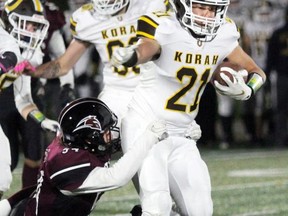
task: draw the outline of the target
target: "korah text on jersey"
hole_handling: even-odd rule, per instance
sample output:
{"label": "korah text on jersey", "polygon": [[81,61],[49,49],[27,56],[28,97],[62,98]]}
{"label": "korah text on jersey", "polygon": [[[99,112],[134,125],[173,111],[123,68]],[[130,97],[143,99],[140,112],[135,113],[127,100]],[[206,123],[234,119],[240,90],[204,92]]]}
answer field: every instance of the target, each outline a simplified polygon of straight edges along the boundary
{"label": "korah text on jersey", "polygon": [[219,57],[219,55],[205,55],[199,54],[185,53],[178,51],[176,51],[174,57],[174,61],[179,62],[183,62],[187,64],[204,65],[216,65],[218,61]]}
{"label": "korah text on jersey", "polygon": [[136,27],[134,25],[131,25],[127,26],[123,26],[116,28],[111,29],[109,30],[105,30],[101,31],[102,35],[102,38],[105,39],[113,38],[121,36],[129,35],[133,34],[134,36],[136,33]]}

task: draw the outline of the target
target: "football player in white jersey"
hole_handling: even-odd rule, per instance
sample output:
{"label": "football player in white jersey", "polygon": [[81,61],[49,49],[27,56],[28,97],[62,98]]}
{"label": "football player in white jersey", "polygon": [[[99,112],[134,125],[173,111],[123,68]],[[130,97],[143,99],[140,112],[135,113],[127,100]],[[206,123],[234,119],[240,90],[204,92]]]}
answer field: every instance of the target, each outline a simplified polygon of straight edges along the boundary
{"label": "football player in white jersey", "polygon": [[[0,91],[2,91],[13,83],[15,104],[20,114],[28,121],[35,121],[43,128],[51,131],[55,131],[59,124],[55,121],[48,119],[41,113],[33,102],[31,94],[30,77],[26,76],[21,76],[14,71],[20,71],[24,67],[32,68],[34,67],[27,62],[27,59],[33,63],[38,63],[40,59],[38,55],[42,56],[42,53],[37,50],[41,44],[47,31],[49,24],[40,14],[43,8],[39,0],[12,1],[8,0],[5,4],[5,11],[3,11],[3,24],[5,30],[1,27],[0,51],[5,63],[5,58],[8,58],[5,53],[9,52],[9,51],[16,54],[15,65],[18,61],[19,64],[14,68],[14,64],[8,67],[1,61],[4,67],[0,67],[2,71],[0,79]],[[0,193],[5,191],[9,188],[12,178],[10,167],[11,162],[9,142],[1,128],[0,131],[0,142],[1,148],[0,155],[0,170],[2,174],[0,180]],[[17,9],[21,5],[26,5],[21,9],[25,9],[32,4],[36,9],[35,16],[22,16]],[[20,53],[19,46],[21,49],[21,55]]]}
{"label": "football player in white jersey", "polygon": [[227,76],[223,76],[227,86],[215,82],[215,88],[219,92],[237,100],[248,100],[262,86],[266,79],[265,73],[255,63],[242,49],[238,43],[239,35],[235,23],[231,20],[226,18],[226,12],[230,0],[170,0],[175,12],[167,13],[154,13],[143,16],[138,20],[137,34],[140,38],[137,45],[118,49],[114,51],[111,63],[116,66],[120,64],[130,67],[152,60],[156,66],[154,71],[150,70],[142,74],[140,82],[130,103],[130,108],[122,121],[122,130],[123,148],[124,152],[129,149],[151,119],[162,119],[166,121],[169,138],[153,147],[144,161],[138,173],[141,188],[140,197],[143,211],[141,215],[169,215],[172,203],[171,195],[179,208],[181,215],[212,215],[213,207],[211,196],[211,188],[209,172],[205,163],[201,158],[195,141],[187,136],[185,138],[185,128],[193,121],[197,114],[201,96],[206,85],[209,81],[216,67],[226,58],[233,63],[238,64],[248,71],[249,77],[246,84],[241,74],[231,70],[234,77],[234,83]]}
{"label": "football player in white jersey", "polygon": [[[149,12],[162,10],[166,10],[166,6],[163,0],[146,1],[140,0],[116,0],[112,1],[102,0],[92,0],[90,3],[83,6],[74,12],[70,20],[71,24],[71,30],[74,38],[63,55],[51,62],[44,64],[37,68],[37,72],[30,74],[35,77],[52,78],[58,77],[65,74],[71,69],[84,53],[90,45],[94,45],[99,54],[103,65],[104,88],[98,98],[102,100],[116,113],[120,120],[127,109],[127,105],[133,93],[135,88],[139,81],[139,66],[129,68],[121,66],[117,67],[111,66],[109,62],[113,51],[116,48],[134,44],[137,40],[136,35],[137,23],[137,19],[142,15]],[[166,0],[166,5],[169,2]]]}
{"label": "football player in white jersey", "polygon": [[[20,52],[18,44],[16,42],[13,37],[8,34],[3,28],[4,27],[0,26],[0,55],[1,53],[0,62],[0,71],[1,81],[3,76],[7,71],[15,66],[20,58]],[[9,142],[0,125],[0,149],[1,147],[0,156],[0,170],[2,174],[1,178],[0,179],[0,199],[2,198],[3,192],[7,190],[12,180],[12,176],[10,170],[11,159]]]}

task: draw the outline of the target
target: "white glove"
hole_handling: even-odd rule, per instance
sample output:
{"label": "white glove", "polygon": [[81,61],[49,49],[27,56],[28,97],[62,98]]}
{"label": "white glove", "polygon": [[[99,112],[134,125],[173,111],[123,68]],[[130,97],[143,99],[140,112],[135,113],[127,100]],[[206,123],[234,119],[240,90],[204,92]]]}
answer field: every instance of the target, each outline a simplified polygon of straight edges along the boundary
{"label": "white glove", "polygon": [[243,77],[247,72],[246,70],[242,70],[238,72],[230,68],[226,69],[225,69],[233,75],[234,79],[233,81],[230,80],[228,76],[223,73],[220,74],[221,78],[226,82],[227,86],[222,85],[217,81],[215,79],[214,84],[217,91],[217,92],[223,95],[229,96],[237,100],[247,100],[251,97],[252,93],[252,89],[248,86],[247,86]]}
{"label": "white glove", "polygon": [[135,45],[131,46],[125,47],[120,47],[114,50],[114,51],[111,58],[111,65],[117,67],[124,64],[129,61],[135,52],[136,52],[135,49],[137,46]]}
{"label": "white glove", "polygon": [[151,131],[158,139],[160,141],[165,139],[169,136],[168,135],[166,127],[166,122],[163,120],[157,120],[153,121],[153,122],[149,124],[147,129]]}
{"label": "white glove", "polygon": [[59,123],[57,121],[51,120],[47,118],[45,118],[41,123],[42,130],[43,129],[47,131],[53,132],[57,132],[60,127]]}
{"label": "white glove", "polygon": [[196,142],[197,141],[201,138],[202,132],[201,128],[200,127],[196,122],[195,119],[188,127],[185,131],[184,134],[185,137],[193,140]]}
{"label": "white glove", "polygon": [[11,208],[10,204],[7,199],[4,199],[0,201],[0,216],[8,216],[11,210]]}

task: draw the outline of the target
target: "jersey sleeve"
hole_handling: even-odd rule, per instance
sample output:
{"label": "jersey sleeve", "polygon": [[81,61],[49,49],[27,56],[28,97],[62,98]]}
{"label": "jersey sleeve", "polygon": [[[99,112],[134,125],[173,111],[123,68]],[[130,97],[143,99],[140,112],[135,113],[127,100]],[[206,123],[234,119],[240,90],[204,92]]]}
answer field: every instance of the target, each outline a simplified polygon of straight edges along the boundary
{"label": "jersey sleeve", "polygon": [[143,37],[151,39],[155,39],[155,37],[156,31],[159,25],[159,23],[156,18],[153,14],[153,13],[145,15],[141,16],[138,20],[137,29],[137,37]]}
{"label": "jersey sleeve", "polygon": [[22,113],[23,109],[32,104],[34,104],[31,91],[31,77],[29,76],[22,75],[15,80],[13,84],[14,94],[14,98],[16,107],[20,114]]}
{"label": "jersey sleeve", "polygon": [[[171,21],[172,15],[171,17],[171,12],[162,11],[154,12],[141,16],[138,20],[137,31],[136,33],[138,38],[143,37],[155,40],[162,41],[163,41],[163,36],[165,37],[168,35],[174,34],[175,32],[175,24]],[[164,41],[166,42],[165,38]]]}
{"label": "jersey sleeve", "polygon": [[63,153],[58,152],[57,156],[48,159],[45,166],[45,171],[44,171],[47,175],[52,184],[61,191],[70,191],[78,188],[82,184],[89,174],[95,167],[93,163],[90,159],[90,156],[88,152],[83,150],[77,149],[69,149],[69,151],[67,147],[67,153],[64,148]]}
{"label": "jersey sleeve", "polygon": [[135,145],[127,152],[111,167],[96,167],[89,175],[85,180],[81,186],[76,190],[72,191],[72,193],[77,194],[81,194],[98,192],[102,192],[113,189],[118,188],[128,183],[135,174],[141,165],[143,160],[147,155],[149,151],[156,142],[158,142],[158,138],[154,134],[147,129],[137,140]]}
{"label": "jersey sleeve", "polygon": [[95,20],[92,15],[93,11],[93,6],[91,2],[90,4],[86,4],[84,5],[80,8],[75,11],[70,18],[70,30],[72,34],[73,38],[83,41],[89,42],[93,36],[93,34],[91,37],[91,30],[90,26],[93,25],[95,25]]}
{"label": "jersey sleeve", "polygon": [[[223,41],[225,41],[225,43],[230,44],[229,46],[228,53],[231,53],[239,44],[240,34],[239,30],[236,25],[234,21],[229,18],[226,18],[225,23],[222,25],[220,30],[218,31],[222,31],[222,34],[220,33],[217,34],[221,34]],[[229,32],[229,34],[225,34],[227,32]],[[225,33],[223,33],[224,31]]]}

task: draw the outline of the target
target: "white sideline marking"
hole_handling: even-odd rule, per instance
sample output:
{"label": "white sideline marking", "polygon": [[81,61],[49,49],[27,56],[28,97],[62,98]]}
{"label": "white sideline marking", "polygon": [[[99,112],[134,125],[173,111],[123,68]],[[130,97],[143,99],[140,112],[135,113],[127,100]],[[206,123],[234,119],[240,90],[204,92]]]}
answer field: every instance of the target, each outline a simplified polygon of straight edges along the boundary
{"label": "white sideline marking", "polygon": [[241,214],[232,215],[235,216],[261,216],[266,215],[264,216],[271,215],[276,215],[274,214],[279,213],[278,211],[274,210],[269,210],[269,211],[253,212]]}
{"label": "white sideline marking", "polygon": [[217,161],[236,160],[242,160],[254,158],[252,159],[261,158],[287,157],[288,153],[288,151],[262,151],[248,152],[231,150],[230,152],[223,153],[216,151],[218,152],[212,152],[205,154],[203,154],[203,159],[206,161]]}
{"label": "white sideline marking", "polygon": [[279,181],[263,182],[259,182],[246,184],[228,185],[215,187],[213,188],[212,186],[212,191],[221,191],[230,190],[241,189],[256,188],[263,187],[280,186],[284,186],[288,185],[288,181],[281,181],[277,180]]}
{"label": "white sideline marking", "polygon": [[251,169],[239,170],[235,170],[228,172],[228,176],[233,177],[283,177],[288,176],[288,169],[281,168],[283,169],[277,168],[271,168],[267,169]]}

